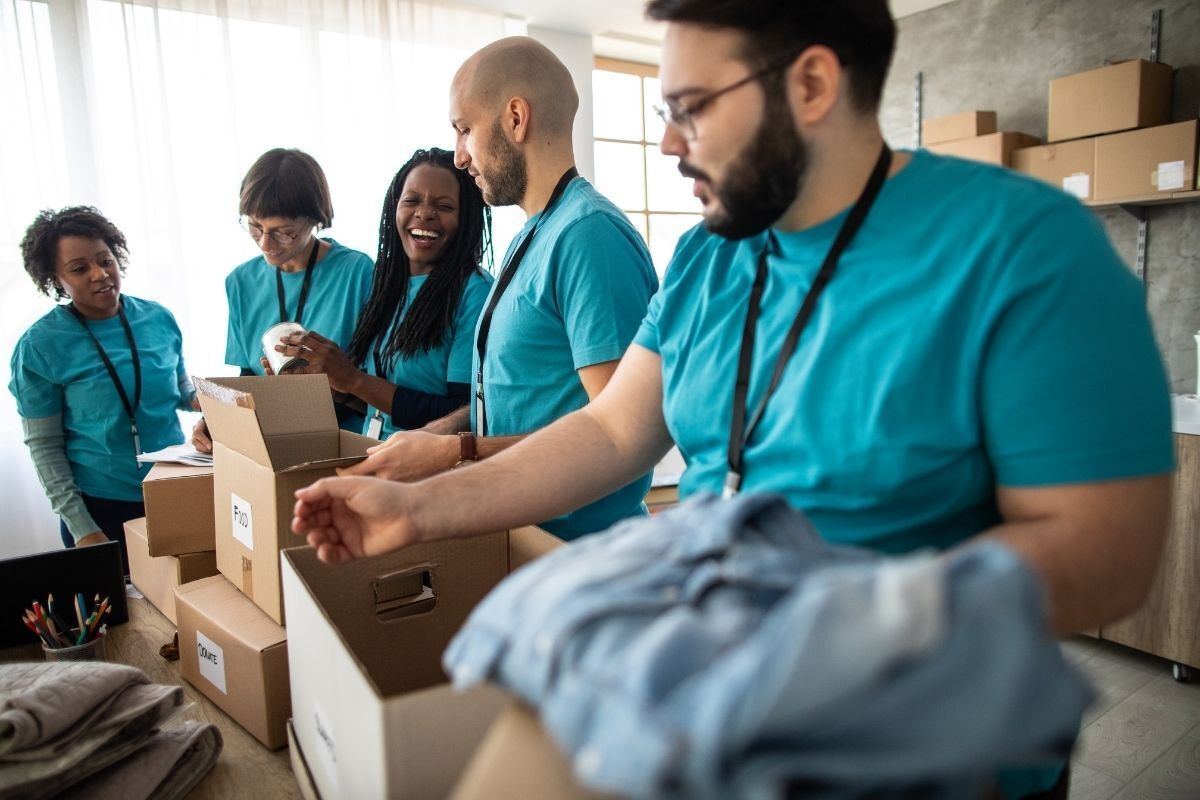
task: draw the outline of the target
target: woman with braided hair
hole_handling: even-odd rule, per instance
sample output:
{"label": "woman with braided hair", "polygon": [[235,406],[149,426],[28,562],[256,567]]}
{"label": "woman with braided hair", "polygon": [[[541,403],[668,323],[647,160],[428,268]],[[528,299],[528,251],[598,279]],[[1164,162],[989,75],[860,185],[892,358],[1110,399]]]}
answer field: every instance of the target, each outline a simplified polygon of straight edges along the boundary
{"label": "woman with braided hair", "polygon": [[333,389],[358,397],[369,405],[363,433],[374,438],[420,427],[469,403],[472,335],[493,279],[481,266],[485,254],[491,256],[491,216],[478,187],[467,173],[455,168],[451,151],[432,148],[417,150],[392,179],[384,199],[371,293],[360,315],[349,347],[344,351],[326,337],[312,332],[285,337],[277,350],[289,356],[302,356],[309,364],[296,372],[325,372]]}

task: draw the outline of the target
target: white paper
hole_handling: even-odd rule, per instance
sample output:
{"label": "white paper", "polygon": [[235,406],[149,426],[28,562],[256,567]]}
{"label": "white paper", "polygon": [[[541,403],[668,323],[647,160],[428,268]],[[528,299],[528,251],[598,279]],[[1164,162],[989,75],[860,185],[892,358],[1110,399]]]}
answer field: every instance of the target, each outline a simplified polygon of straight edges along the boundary
{"label": "white paper", "polygon": [[249,502],[231,492],[231,505],[232,535],[249,549],[253,551],[253,519],[252,508]]}
{"label": "white paper", "polygon": [[1157,187],[1159,191],[1180,189],[1184,188],[1185,161],[1159,162],[1157,172]]}
{"label": "white paper", "polygon": [[1090,194],[1090,175],[1087,173],[1077,173],[1062,179],[1062,189],[1069,194],[1081,199],[1087,199]]}
{"label": "white paper", "polygon": [[337,748],[333,728],[329,721],[328,715],[324,714],[319,704],[314,703],[314,716],[316,737],[318,742],[317,751],[318,758],[325,774],[334,787],[332,794],[336,796],[341,793],[338,790]]}
{"label": "white paper", "polygon": [[205,454],[198,451],[189,443],[168,447],[152,453],[144,453],[137,456],[138,463],[177,463],[195,466],[210,466],[214,463],[212,453]]}
{"label": "white paper", "polygon": [[223,650],[197,629],[197,654],[200,674],[223,693],[227,693],[225,676]]}

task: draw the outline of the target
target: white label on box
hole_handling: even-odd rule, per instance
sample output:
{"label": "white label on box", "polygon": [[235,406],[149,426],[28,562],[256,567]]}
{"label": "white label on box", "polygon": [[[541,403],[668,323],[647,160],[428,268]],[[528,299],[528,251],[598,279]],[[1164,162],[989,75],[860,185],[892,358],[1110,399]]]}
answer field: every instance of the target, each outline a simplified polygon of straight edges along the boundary
{"label": "white label on box", "polygon": [[1185,161],[1162,162],[1158,164],[1156,184],[1159,191],[1180,189],[1184,188],[1185,166]]}
{"label": "white label on box", "polygon": [[1090,175],[1087,173],[1077,173],[1062,179],[1062,187],[1065,192],[1081,199],[1087,199],[1090,194]]}
{"label": "white label on box", "polygon": [[223,693],[227,693],[226,687],[223,652],[222,648],[198,630],[196,631],[197,643],[196,647],[200,674]]}
{"label": "white label on box", "polygon": [[333,796],[339,795],[336,742],[332,726],[327,715],[323,713],[321,707],[314,702],[314,718],[317,743],[317,752],[321,767],[329,781],[334,787]]}
{"label": "white label on box", "polygon": [[253,524],[252,507],[247,501],[235,494],[231,493],[232,534],[234,538],[243,544],[249,549],[253,551]]}

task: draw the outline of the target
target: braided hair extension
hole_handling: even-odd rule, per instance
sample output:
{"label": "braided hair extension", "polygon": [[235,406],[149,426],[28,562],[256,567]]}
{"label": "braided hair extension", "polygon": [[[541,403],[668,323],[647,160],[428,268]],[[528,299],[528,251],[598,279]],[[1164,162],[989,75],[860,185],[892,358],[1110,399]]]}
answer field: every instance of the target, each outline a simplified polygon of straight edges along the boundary
{"label": "braided hair extension", "polygon": [[373,342],[389,328],[403,308],[409,289],[410,263],[402,245],[396,222],[396,210],[408,175],[418,166],[427,164],[448,170],[454,176],[459,188],[459,221],[457,230],[408,310],[380,351],[385,367],[389,371],[398,356],[406,359],[438,347],[446,338],[454,323],[460,300],[470,275],[483,270],[482,262],[486,254],[488,270],[492,265],[492,233],[490,208],[485,204],[480,190],[467,172],[455,168],[453,152],[437,148],[418,149],[394,176],[385,195],[379,227],[379,242],[370,297],[360,314],[347,354],[356,365],[364,363]]}

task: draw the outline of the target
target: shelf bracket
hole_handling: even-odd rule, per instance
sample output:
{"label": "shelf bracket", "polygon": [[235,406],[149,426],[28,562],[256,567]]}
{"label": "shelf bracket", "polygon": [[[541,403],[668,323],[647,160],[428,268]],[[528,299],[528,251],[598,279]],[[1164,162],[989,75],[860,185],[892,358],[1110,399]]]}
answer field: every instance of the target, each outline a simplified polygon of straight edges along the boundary
{"label": "shelf bracket", "polygon": [[1135,270],[1137,277],[1144,282],[1146,269],[1148,237],[1148,214],[1146,206],[1128,205],[1119,206],[1138,221],[1137,245]]}
{"label": "shelf bracket", "polygon": [[1150,56],[1149,61],[1153,63],[1158,63],[1159,59],[1161,21],[1162,15],[1162,9],[1152,11]]}

